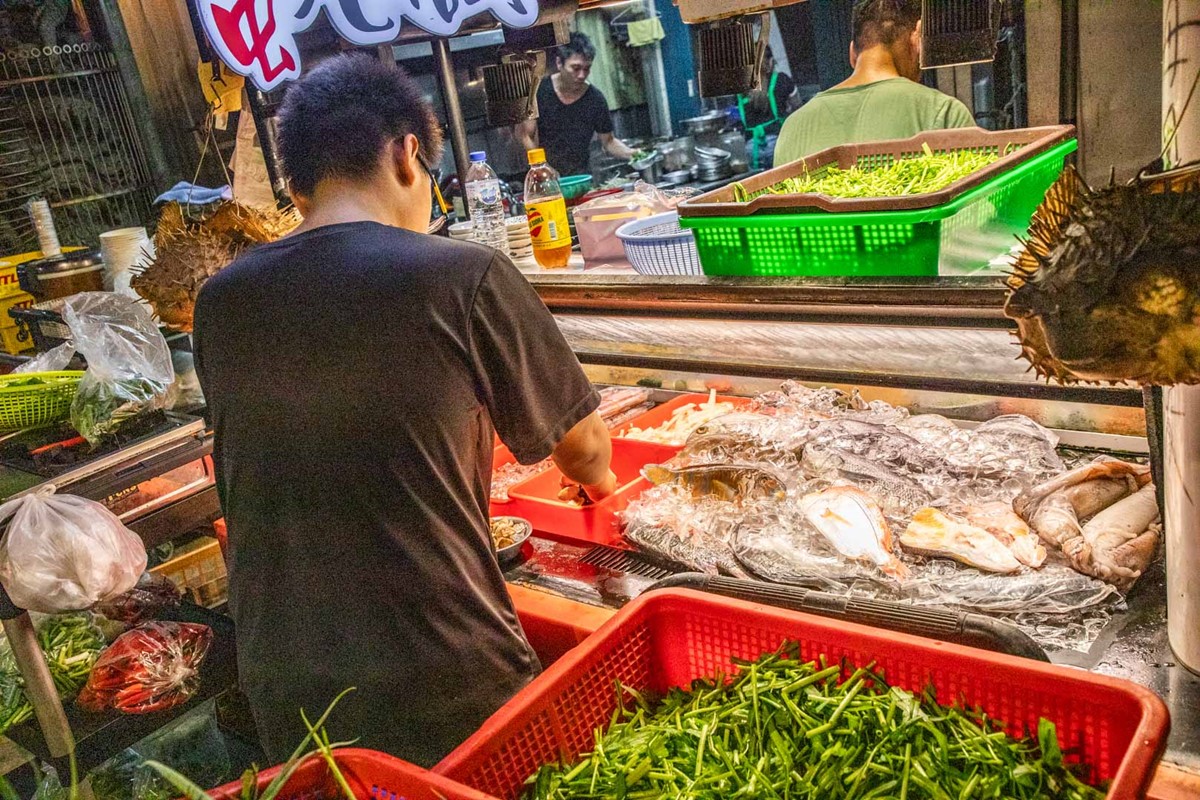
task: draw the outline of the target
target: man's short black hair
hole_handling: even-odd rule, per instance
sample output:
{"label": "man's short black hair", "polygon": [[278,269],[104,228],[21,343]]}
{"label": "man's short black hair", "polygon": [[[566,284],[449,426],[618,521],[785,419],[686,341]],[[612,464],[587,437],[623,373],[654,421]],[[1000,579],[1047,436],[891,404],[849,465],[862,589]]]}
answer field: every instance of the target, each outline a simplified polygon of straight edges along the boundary
{"label": "man's short black hair", "polygon": [[573,56],[578,55],[588,62],[594,61],[596,52],[595,48],[588,36],[579,32],[572,32],[569,41],[558,48],[558,57],[564,62]]}
{"label": "man's short black hair", "polygon": [[442,158],[442,131],[433,110],[414,81],[399,68],[365,54],[345,54],[326,59],[288,89],[278,115],[278,142],[283,168],[294,192],[309,196],[321,181],[330,177],[365,178],[377,170],[380,155],[387,142],[413,133],[420,144],[420,152],[427,164],[436,165]]}
{"label": "man's short black hair", "polygon": [[911,34],[921,17],[921,0],[856,0],[852,12],[853,41],[859,51],[879,44],[890,46],[903,36]]}

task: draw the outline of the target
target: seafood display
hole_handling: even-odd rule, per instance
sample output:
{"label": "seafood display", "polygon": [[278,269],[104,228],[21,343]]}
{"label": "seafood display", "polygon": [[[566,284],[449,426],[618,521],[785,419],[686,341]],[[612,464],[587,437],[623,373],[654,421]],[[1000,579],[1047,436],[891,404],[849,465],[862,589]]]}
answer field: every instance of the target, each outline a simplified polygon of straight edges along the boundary
{"label": "seafood display", "polygon": [[1004,616],[1031,630],[1062,614],[1106,613],[1152,561],[1161,538],[1157,505],[1147,466],[1103,457],[1089,463],[1063,463],[1056,435],[1024,416],[1006,415],[967,429],[937,415],[911,415],[907,410],[832,389],[812,389],[790,382],[694,429],[670,462],[645,466],[642,474],[654,485],[630,502],[623,515],[625,537],[646,554],[691,570],[740,576],[923,605],[943,605]]}

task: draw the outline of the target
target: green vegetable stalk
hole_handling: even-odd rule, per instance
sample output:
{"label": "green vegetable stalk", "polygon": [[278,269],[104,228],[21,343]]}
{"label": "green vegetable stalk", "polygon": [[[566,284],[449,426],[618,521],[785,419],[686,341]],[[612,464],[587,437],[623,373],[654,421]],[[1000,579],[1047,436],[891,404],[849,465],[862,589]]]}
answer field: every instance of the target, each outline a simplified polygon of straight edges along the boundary
{"label": "green vegetable stalk", "polygon": [[607,731],[596,731],[594,749],[574,764],[545,766],[529,779],[525,800],[578,800],[586,798],[708,800],[735,798],[957,800],[961,798],[1000,798],[1022,800],[1099,800],[1104,794],[1081,781],[1061,756],[1054,724],[1042,719],[1036,739],[1014,740],[982,712],[952,708],[888,685],[872,666],[856,669],[843,681],[843,666],[800,661],[794,643],[752,662],[741,662],[733,679],[696,680],[688,690],[673,689],[657,703],[629,687],[617,685],[618,705]]}
{"label": "green vegetable stalk", "polygon": [[752,195],[739,183],[732,184],[736,202],[746,202],[762,194],[797,194],[816,193],[839,198],[870,198],[903,196],[936,192],[998,160],[999,155],[962,150],[935,154],[927,144],[923,144],[924,155],[897,160],[888,166],[875,168],[857,166],[844,170],[833,165],[784,180]]}
{"label": "green vegetable stalk", "polygon": [[[85,683],[101,651],[107,644],[88,613],[71,613],[51,617],[43,624],[38,632],[39,645],[45,654],[50,673],[60,697],[67,699],[74,697]],[[6,648],[0,655],[0,733],[31,718],[33,709],[24,692],[24,683],[10,651]]]}

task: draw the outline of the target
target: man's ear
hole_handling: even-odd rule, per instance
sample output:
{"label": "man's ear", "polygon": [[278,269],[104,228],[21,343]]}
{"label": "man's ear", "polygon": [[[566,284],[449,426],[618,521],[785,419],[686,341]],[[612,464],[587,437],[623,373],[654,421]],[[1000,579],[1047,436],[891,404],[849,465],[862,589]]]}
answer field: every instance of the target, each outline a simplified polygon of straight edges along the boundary
{"label": "man's ear", "polygon": [[425,179],[422,173],[423,169],[418,159],[419,143],[416,137],[412,134],[406,134],[403,138],[394,140],[390,143],[391,159],[399,182],[404,186],[413,186],[417,181]]}
{"label": "man's ear", "polygon": [[302,217],[307,217],[311,206],[308,198],[295,192],[294,188],[289,181],[287,188],[290,201]]}
{"label": "man's ear", "polygon": [[858,53],[854,42],[852,40],[849,46],[849,61],[852,69],[856,68],[856,63],[858,59]]}
{"label": "man's ear", "polygon": [[918,19],[910,39],[912,50],[916,55],[918,63],[920,62],[921,44],[923,26],[923,21]]}

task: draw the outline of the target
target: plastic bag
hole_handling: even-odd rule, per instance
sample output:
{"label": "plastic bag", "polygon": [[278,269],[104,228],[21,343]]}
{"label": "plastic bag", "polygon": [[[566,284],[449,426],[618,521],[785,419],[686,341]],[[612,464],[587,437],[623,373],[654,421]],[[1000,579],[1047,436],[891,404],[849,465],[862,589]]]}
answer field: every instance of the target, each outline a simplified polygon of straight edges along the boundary
{"label": "plastic bag", "polygon": [[143,412],[161,408],[165,405],[167,392],[174,379],[171,355],[165,340],[145,307],[129,298],[106,292],[88,292],[75,295],[66,301],[62,315],[72,333],[77,349],[89,364],[71,407],[71,421],[78,432],[93,444],[114,433],[123,422]]}
{"label": "plastic bag", "polygon": [[195,695],[200,683],[199,668],[210,647],[213,636],[211,628],[202,624],[167,622],[149,622],[123,634],[102,654],[77,700],[77,704],[86,711],[97,712],[113,709],[123,713],[138,714],[170,709],[182,704]]}
{"label": "plastic bag", "polygon": [[182,597],[182,592],[171,580],[161,575],[147,572],[142,575],[132,589],[114,598],[97,604],[93,610],[108,619],[130,625],[136,625],[158,616],[164,609],[178,607]]}
{"label": "plastic bag", "polygon": [[73,341],[69,341],[37,355],[12,370],[13,373],[31,373],[61,371],[67,368],[76,351]]}
{"label": "plastic bag", "polygon": [[15,605],[24,609],[52,613],[87,609],[99,602],[111,599],[133,588],[146,567],[147,554],[141,539],[100,503],[73,495],[55,494],[51,488],[22,496],[0,505],[0,523],[9,520],[7,529],[0,541],[0,580]]}

